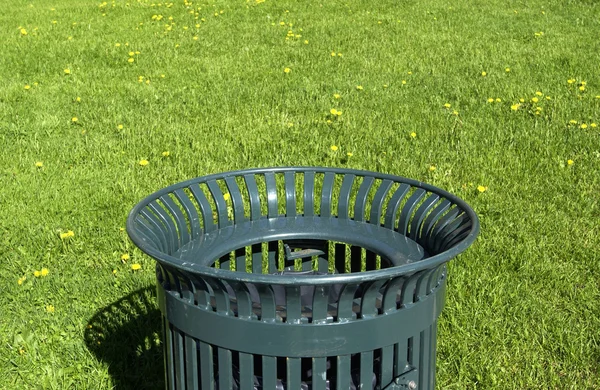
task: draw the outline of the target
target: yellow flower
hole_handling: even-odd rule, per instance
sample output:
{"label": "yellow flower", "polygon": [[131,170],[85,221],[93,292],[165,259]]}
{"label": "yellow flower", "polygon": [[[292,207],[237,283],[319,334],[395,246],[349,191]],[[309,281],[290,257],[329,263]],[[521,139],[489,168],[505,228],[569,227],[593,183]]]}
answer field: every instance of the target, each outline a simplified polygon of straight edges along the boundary
{"label": "yellow flower", "polygon": [[579,88],[579,90],[583,92],[584,90],[585,92],[585,86],[583,85],[582,84]]}
{"label": "yellow flower", "polygon": [[135,263],[131,265],[131,269],[134,271],[139,270],[141,269],[141,265],[137,263]]}
{"label": "yellow flower", "polygon": [[511,106],[511,110],[516,111],[519,109],[520,105],[521,104],[514,104],[512,105]]}
{"label": "yellow flower", "polygon": [[193,40],[197,40],[200,38],[198,36],[194,36],[193,39]]}
{"label": "yellow flower", "polygon": [[41,276],[44,277],[48,275],[49,274],[49,270],[46,268],[42,268],[41,272]]}
{"label": "yellow flower", "polygon": [[284,73],[290,73],[291,71],[291,69],[287,67],[285,68],[284,69]]}
{"label": "yellow flower", "polygon": [[354,156],[353,155],[353,153],[351,152],[347,152],[347,156],[350,157]]}
{"label": "yellow flower", "polygon": [[55,309],[53,305],[47,305],[46,307],[46,311],[49,313],[54,313],[55,311]]}
{"label": "yellow flower", "polygon": [[306,40],[305,39],[304,44],[308,44],[309,42],[310,41]]}
{"label": "yellow flower", "polygon": [[343,54],[341,53],[337,53],[338,58],[339,57],[343,56]]}
{"label": "yellow flower", "polygon": [[229,201],[231,198],[231,197],[230,193],[225,193],[223,196],[225,201]]}
{"label": "yellow flower", "polygon": [[43,163],[39,161],[35,163],[35,165],[37,168],[41,168],[43,167]]}
{"label": "yellow flower", "polygon": [[116,48],[117,47],[120,47],[122,45],[119,43],[115,43]]}
{"label": "yellow flower", "polygon": [[481,193],[485,192],[488,188],[488,187],[480,185],[478,185],[477,188],[477,190]]}
{"label": "yellow flower", "polygon": [[25,90],[29,90],[31,88],[30,85],[25,85],[24,88]]}
{"label": "yellow flower", "polygon": [[128,60],[129,63],[133,63],[135,61],[134,58],[130,57]]}
{"label": "yellow flower", "polygon": [[35,270],[34,273],[34,277],[36,277],[36,278],[41,276],[41,272],[37,270]]}
{"label": "yellow flower", "polygon": [[505,72],[507,72],[507,73],[511,71],[511,69],[507,67],[506,69],[505,67]]}
{"label": "yellow flower", "polygon": [[20,31],[21,35],[26,35],[28,34],[25,28],[21,28]]}
{"label": "yellow flower", "polygon": [[336,99],[340,99],[341,97],[341,95],[336,93],[335,95],[334,93],[333,97]]}
{"label": "yellow flower", "polygon": [[124,128],[123,124],[118,124],[117,127],[118,130],[122,130]]}
{"label": "yellow flower", "polygon": [[162,151],[162,156],[164,157],[168,157],[170,156],[170,152],[168,151],[164,151],[163,153]]}
{"label": "yellow flower", "polygon": [[495,101],[499,103],[500,101],[501,103],[501,99],[500,98],[496,98]]}
{"label": "yellow flower", "polygon": [[575,120],[571,120],[570,119],[569,124],[573,124],[572,125],[579,123]]}
{"label": "yellow flower", "polygon": [[538,96],[543,96],[543,93],[539,91],[538,90],[535,94]]}
{"label": "yellow flower", "polygon": [[127,253],[125,253],[121,255],[121,260],[124,262],[128,261],[130,259],[130,255]]}
{"label": "yellow flower", "polygon": [[142,166],[146,166],[150,163],[149,162],[147,159],[143,159],[139,161],[139,165]]}
{"label": "yellow flower", "polygon": [[76,102],[81,102],[81,98],[80,97],[76,97],[75,101],[76,99]]}
{"label": "yellow flower", "polygon": [[568,166],[569,165],[573,165],[574,163],[574,161],[570,159],[568,160],[567,161]]}
{"label": "yellow flower", "polygon": [[448,108],[447,109],[451,107],[451,104],[449,103],[445,103],[444,106],[444,108]]}
{"label": "yellow flower", "polygon": [[597,127],[597,124],[596,123],[592,123],[591,122],[590,127],[595,128]]}
{"label": "yellow flower", "polygon": [[480,73],[482,74],[481,75],[484,77],[488,74],[484,71]]}
{"label": "yellow flower", "polygon": [[74,232],[70,230],[64,233],[60,233],[60,238],[64,240],[74,236]]}
{"label": "yellow flower", "polygon": [[519,99],[520,103],[524,103],[526,101],[522,98]]}
{"label": "yellow flower", "polygon": [[570,84],[572,84],[576,82],[576,80],[574,79],[569,79],[566,81]]}
{"label": "yellow flower", "polygon": [[583,123],[580,125],[581,130],[582,129],[586,129],[588,126],[587,124]]}
{"label": "yellow flower", "polygon": [[64,74],[68,75],[72,73],[71,72],[70,69],[66,68],[65,70],[64,68]]}
{"label": "yellow flower", "polygon": [[330,111],[331,114],[335,116],[340,116],[342,113],[342,111],[339,111],[334,108],[333,107]]}
{"label": "yellow flower", "polygon": [[331,52],[331,56],[334,57],[336,56],[336,53],[335,52]]}
{"label": "yellow flower", "polygon": [[456,116],[460,115],[459,114],[458,111],[454,110],[452,114]]}
{"label": "yellow flower", "polygon": [[78,122],[78,118],[77,117],[73,117],[72,120],[73,124],[74,123]]}
{"label": "yellow flower", "polygon": [[130,56],[134,56],[136,54],[132,51],[131,51],[127,54]]}
{"label": "yellow flower", "polygon": [[416,138],[417,136],[416,131],[415,133],[414,131],[410,133],[410,135],[412,138]]}
{"label": "yellow flower", "polygon": [[406,83],[406,80],[402,80],[401,84],[402,82],[402,85],[406,85],[407,81]]}
{"label": "yellow flower", "polygon": [[436,169],[437,168],[433,165],[430,165],[429,170],[430,171],[435,171]]}
{"label": "yellow flower", "polygon": [[363,87],[361,85],[357,85],[356,88],[358,90],[363,90]]}
{"label": "yellow flower", "polygon": [[331,145],[330,149],[335,152],[336,151],[338,150],[338,146],[334,145]]}
{"label": "yellow flower", "polygon": [[533,103],[537,103],[539,100],[537,97],[533,97],[531,100]]}
{"label": "yellow flower", "polygon": [[494,99],[493,98],[489,98],[487,99],[488,103],[493,103],[494,101]]}
{"label": "yellow flower", "polygon": [[22,285],[25,280],[26,280],[26,276],[22,276],[24,277],[19,278],[17,282],[19,284],[17,285]]}

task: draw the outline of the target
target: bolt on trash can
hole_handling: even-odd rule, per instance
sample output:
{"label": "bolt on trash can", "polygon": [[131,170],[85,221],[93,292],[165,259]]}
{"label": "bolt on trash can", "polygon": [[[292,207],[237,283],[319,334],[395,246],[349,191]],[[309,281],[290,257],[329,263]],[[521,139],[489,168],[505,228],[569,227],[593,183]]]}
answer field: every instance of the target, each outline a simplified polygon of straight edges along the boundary
{"label": "bolt on trash can", "polygon": [[473,243],[479,231],[479,222],[473,210],[462,200],[436,187],[401,177],[365,171],[314,167],[245,170],[205,176],[174,185],[147,197],[133,208],[127,220],[127,232],[134,243],[156,261],[158,300],[163,317],[165,376],[167,389],[297,390],[400,389],[434,389],[435,381],[437,320],[444,305],[447,272],[446,263]]}

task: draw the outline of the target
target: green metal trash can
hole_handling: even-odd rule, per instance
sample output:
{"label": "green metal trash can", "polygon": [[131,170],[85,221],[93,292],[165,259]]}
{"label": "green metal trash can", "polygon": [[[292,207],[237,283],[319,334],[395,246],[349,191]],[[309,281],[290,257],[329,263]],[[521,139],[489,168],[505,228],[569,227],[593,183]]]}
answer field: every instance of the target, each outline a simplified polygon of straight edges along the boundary
{"label": "green metal trash can", "polygon": [[463,200],[435,187],[402,177],[356,170],[307,167],[253,169],[206,176],[170,186],[144,199],[131,211],[126,225],[129,236],[140,249],[157,261],[156,269],[159,306],[163,316],[165,375],[167,389],[238,389],[242,390],[303,389],[435,389],[436,324],[444,304],[448,261],[466,249],[475,240],[480,226],[474,211]]}

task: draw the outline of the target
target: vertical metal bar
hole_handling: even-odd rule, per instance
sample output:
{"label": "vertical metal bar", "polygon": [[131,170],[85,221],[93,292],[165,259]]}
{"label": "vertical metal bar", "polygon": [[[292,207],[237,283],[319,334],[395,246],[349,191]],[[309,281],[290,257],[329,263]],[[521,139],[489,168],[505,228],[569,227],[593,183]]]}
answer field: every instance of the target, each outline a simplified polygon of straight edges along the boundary
{"label": "vertical metal bar", "polygon": [[335,174],[331,172],[326,172],[324,177],[321,196],[320,215],[322,217],[330,217],[331,213],[332,197]]}
{"label": "vertical metal bar", "polygon": [[402,183],[396,190],[387,204],[385,218],[384,226],[389,229],[394,229],[395,227],[396,216],[402,200],[406,195],[411,187],[407,184]]}
{"label": "vertical metal bar", "polygon": [[231,199],[234,212],[234,222],[239,223],[245,220],[243,199],[238,185],[234,177],[226,177],[225,180]]}
{"label": "vertical metal bar", "polygon": [[199,341],[200,357],[200,376],[201,380],[202,390],[214,390],[215,386],[213,360],[213,349],[212,345]]}
{"label": "vertical metal bar", "polygon": [[198,389],[199,385],[199,380],[197,370],[198,365],[197,354],[197,347],[196,340],[192,337],[188,335],[185,335],[185,362],[186,382],[187,389]]}
{"label": "vertical metal bar", "polygon": [[239,272],[247,272],[247,270],[246,265],[247,267],[246,258],[246,249],[247,248],[244,247],[236,249],[234,254],[236,259],[236,271]]}
{"label": "vertical metal bar", "polygon": [[286,171],[284,175],[285,182],[286,204],[286,217],[292,217],[296,216],[296,199],[295,176],[295,172],[290,171]]}
{"label": "vertical metal bar", "polygon": [[304,172],[304,185],[303,198],[304,212],[304,216],[314,216],[314,201],[315,193],[314,195],[315,183],[315,172],[309,172]]}
{"label": "vertical metal bar", "polygon": [[352,382],[351,373],[351,359],[350,355],[343,355],[341,356],[337,356],[336,372],[337,390],[347,390],[351,388],[351,380]]}
{"label": "vertical metal bar", "polygon": [[251,220],[256,220],[260,219],[261,215],[261,207],[259,193],[255,177],[253,174],[244,175],[244,180],[246,184],[248,195],[250,202],[250,212]]}
{"label": "vertical metal bar", "polygon": [[207,185],[215,203],[217,211],[218,223],[220,229],[230,224],[228,218],[227,205],[224,198],[222,191],[219,186],[215,180],[207,181]]}
{"label": "vertical metal bar", "polygon": [[301,389],[301,358],[286,357],[287,380],[287,384],[286,389]]}
{"label": "vertical metal bar", "polygon": [[[328,312],[327,310],[328,306],[329,290],[330,286],[324,285],[317,285],[315,289],[312,302],[312,324],[323,324],[328,322]],[[312,390],[326,390],[327,370],[327,357],[318,357],[312,359]]]}
{"label": "vertical metal bar", "polygon": [[165,316],[163,317],[164,331],[164,355],[165,365],[166,387],[170,390],[175,390],[175,378],[174,376],[175,372],[173,350],[171,325]]}
{"label": "vertical metal bar", "polygon": [[210,232],[216,229],[216,227],[213,220],[212,209],[204,193],[200,188],[198,184],[189,187],[192,194],[200,206],[200,210],[202,215],[204,227],[204,232]]}
{"label": "vertical metal bar", "polygon": [[180,201],[187,215],[190,225],[190,230],[191,240],[197,239],[201,233],[201,229],[199,217],[198,212],[196,208],[190,200],[186,193],[182,189],[178,189],[174,191],[175,197]]}
{"label": "vertical metal bar", "polygon": [[343,176],[342,184],[340,190],[338,202],[338,209],[337,214],[338,218],[343,219],[349,219],[349,204],[350,196],[354,181],[355,175],[351,174],[347,174]]}
{"label": "vertical metal bar", "polygon": [[422,224],[429,211],[433,208],[440,197],[436,194],[431,194],[419,207],[415,213],[413,217],[411,222],[410,227],[409,237],[416,241],[420,241],[422,231],[421,230]]}
{"label": "vertical metal bar", "polygon": [[279,215],[278,207],[277,184],[276,186],[275,174],[272,172],[265,172],[264,174],[266,186],[267,194],[268,216],[269,218],[273,218]]}
{"label": "vertical metal bar", "polygon": [[381,223],[382,212],[383,204],[387,195],[393,184],[391,180],[385,179],[381,184],[375,193],[370,212],[369,223],[374,224],[379,226]]}
{"label": "vertical metal bar", "polygon": [[412,215],[413,211],[417,204],[425,195],[426,191],[420,188],[418,188],[408,199],[405,204],[401,211],[398,226],[398,233],[405,235],[407,235],[408,225]]}
{"label": "vertical metal bar", "polygon": [[360,389],[372,389],[373,387],[372,383],[373,375],[373,351],[365,351],[360,354]]}
{"label": "vertical metal bar", "polygon": [[159,198],[162,203],[164,208],[171,214],[171,217],[174,221],[177,228],[179,247],[183,246],[190,241],[189,228],[185,217],[179,207],[167,193]]}
{"label": "vertical metal bar", "polygon": [[355,203],[354,208],[354,213],[353,220],[364,222],[365,220],[365,215],[367,199],[369,193],[374,181],[374,177],[369,176],[364,177],[357,194]]}
{"label": "vertical metal bar", "polygon": [[[243,282],[230,282],[230,283],[236,295],[238,314],[238,318],[245,320],[253,320],[252,302],[248,287]],[[253,355],[248,353],[239,352],[239,372],[240,390],[254,390],[254,366]]]}
{"label": "vertical metal bar", "polygon": [[231,350],[224,348],[218,348],[218,374],[219,390],[232,390],[233,386]]}

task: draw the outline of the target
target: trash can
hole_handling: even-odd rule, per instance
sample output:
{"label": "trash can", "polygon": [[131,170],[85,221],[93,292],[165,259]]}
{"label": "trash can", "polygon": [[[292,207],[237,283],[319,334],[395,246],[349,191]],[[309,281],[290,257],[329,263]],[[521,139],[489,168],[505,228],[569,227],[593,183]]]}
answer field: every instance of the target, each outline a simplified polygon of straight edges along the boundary
{"label": "trash can", "polygon": [[431,185],[397,176],[357,170],[310,167],[289,167],[245,170],[202,177],[176,184],[150,195],[134,207],[127,220],[128,235],[141,250],[156,260],[158,300],[163,319],[166,388],[173,389],[291,389],[435,389],[437,320],[444,305],[448,261],[466,249],[476,238],[480,225],[474,212],[464,201]]}

